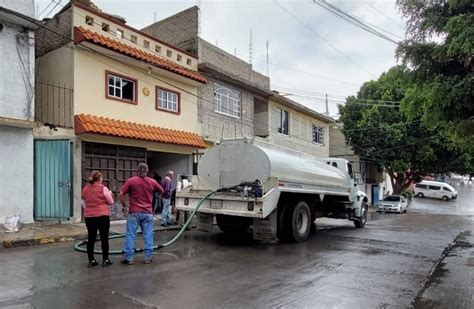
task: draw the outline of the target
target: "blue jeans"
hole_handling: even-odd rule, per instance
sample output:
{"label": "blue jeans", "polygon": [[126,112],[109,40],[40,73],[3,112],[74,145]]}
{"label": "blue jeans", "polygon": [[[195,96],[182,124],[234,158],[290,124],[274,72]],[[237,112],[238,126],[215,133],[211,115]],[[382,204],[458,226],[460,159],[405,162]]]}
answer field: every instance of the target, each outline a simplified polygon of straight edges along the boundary
{"label": "blue jeans", "polygon": [[161,216],[160,221],[161,224],[171,224],[170,220],[171,208],[171,199],[169,198],[164,198],[163,197],[162,202],[163,207]]}
{"label": "blue jeans", "polygon": [[135,241],[137,233],[138,226],[140,226],[144,239],[144,255],[145,259],[151,259],[153,252],[153,215],[146,213],[129,213],[127,218],[126,233],[125,241],[124,246],[124,258],[129,261],[133,261],[134,257],[135,249]]}

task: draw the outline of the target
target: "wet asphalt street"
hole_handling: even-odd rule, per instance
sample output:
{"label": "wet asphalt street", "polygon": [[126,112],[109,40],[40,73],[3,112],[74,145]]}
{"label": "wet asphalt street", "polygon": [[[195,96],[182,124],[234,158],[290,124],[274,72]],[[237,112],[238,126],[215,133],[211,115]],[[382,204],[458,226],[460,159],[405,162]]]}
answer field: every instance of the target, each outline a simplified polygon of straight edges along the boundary
{"label": "wet asphalt street", "polygon": [[[446,202],[429,199],[415,199],[405,214],[371,214],[371,220],[364,229],[355,229],[350,221],[323,219],[317,219],[318,230],[308,241],[297,244],[267,244],[244,239],[227,238],[215,228],[215,233],[207,234],[194,231],[188,233],[173,246],[156,253],[153,265],[143,265],[141,256],[137,257],[135,266],[119,265],[119,257],[114,257],[115,264],[107,268],[97,267],[91,270],[86,267],[86,255],[73,251],[71,243],[0,251],[0,308],[98,308],[102,307],[129,308],[157,307],[162,308],[358,308],[474,308],[474,187],[461,189],[458,200]],[[158,232],[159,241],[169,239],[175,232]],[[122,240],[112,240],[111,249],[120,248]]]}

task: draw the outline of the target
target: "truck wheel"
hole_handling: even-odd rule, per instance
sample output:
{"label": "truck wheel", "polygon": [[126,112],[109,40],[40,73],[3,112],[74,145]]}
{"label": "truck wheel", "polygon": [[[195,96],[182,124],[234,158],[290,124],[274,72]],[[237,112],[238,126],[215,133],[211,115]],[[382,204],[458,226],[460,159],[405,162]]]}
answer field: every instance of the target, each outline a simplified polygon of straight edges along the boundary
{"label": "truck wheel", "polygon": [[354,224],[356,228],[362,228],[365,226],[367,219],[368,207],[366,203],[367,202],[363,202],[361,209],[362,213],[361,218],[359,219],[354,220]]}
{"label": "truck wheel", "polygon": [[311,229],[311,212],[309,207],[307,203],[301,200],[292,210],[292,211],[287,213],[287,215],[291,215],[291,239],[296,242],[300,242],[305,241],[308,237],[310,233]]}
{"label": "truck wheel", "polygon": [[222,215],[216,215],[216,219],[218,227],[224,232],[233,234],[240,233],[245,233],[249,231],[249,228],[251,224],[251,220],[248,219],[250,218],[232,216]]}
{"label": "truck wheel", "polygon": [[288,213],[291,213],[291,209],[289,205],[288,204],[284,204],[278,207],[277,232],[277,236],[279,240],[283,242],[287,242],[291,240],[291,223],[290,219],[291,219]]}

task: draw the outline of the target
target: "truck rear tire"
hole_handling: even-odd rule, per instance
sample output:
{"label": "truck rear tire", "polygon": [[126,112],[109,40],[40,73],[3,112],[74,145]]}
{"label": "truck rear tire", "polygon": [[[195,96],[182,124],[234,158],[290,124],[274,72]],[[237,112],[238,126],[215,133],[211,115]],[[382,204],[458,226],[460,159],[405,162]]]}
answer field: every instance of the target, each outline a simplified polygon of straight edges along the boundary
{"label": "truck rear tire", "polygon": [[362,213],[362,215],[360,219],[356,219],[354,220],[354,224],[356,228],[362,228],[365,226],[367,219],[368,207],[366,202],[363,202],[361,209]]}
{"label": "truck rear tire", "polygon": [[301,242],[306,240],[310,234],[312,222],[311,219],[311,213],[310,209],[308,205],[305,201],[300,201],[292,210],[287,212],[287,215],[291,216],[291,240],[295,242]]}
{"label": "truck rear tire", "polygon": [[234,234],[241,233],[245,233],[249,232],[249,230],[251,223],[251,219],[244,217],[231,216],[223,215],[216,215],[216,219],[218,227],[225,233]]}

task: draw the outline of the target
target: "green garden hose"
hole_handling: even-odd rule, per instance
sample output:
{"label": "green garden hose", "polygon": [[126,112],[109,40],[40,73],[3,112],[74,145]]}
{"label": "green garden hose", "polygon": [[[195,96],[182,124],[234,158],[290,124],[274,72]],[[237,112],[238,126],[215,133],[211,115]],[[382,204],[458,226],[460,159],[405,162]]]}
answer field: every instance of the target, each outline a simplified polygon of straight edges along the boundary
{"label": "green garden hose", "polygon": [[[174,243],[184,232],[190,225],[192,219],[196,214],[198,210],[202,205],[204,201],[214,194],[231,188],[221,188],[221,189],[213,191],[207,194],[199,201],[197,205],[192,212],[189,218],[184,224],[176,235],[169,241],[165,243],[154,246],[152,250],[157,250],[168,246]],[[88,251],[83,247],[86,243],[87,245],[87,240],[77,242],[74,246],[74,250],[85,253]],[[110,250],[109,253],[111,255],[120,255],[124,252],[121,250]],[[111,239],[121,238],[125,237],[125,234],[118,234],[116,235],[112,235],[107,238]],[[143,252],[143,248],[135,249],[135,252]],[[96,254],[102,254],[102,251],[96,250],[93,252]]]}

